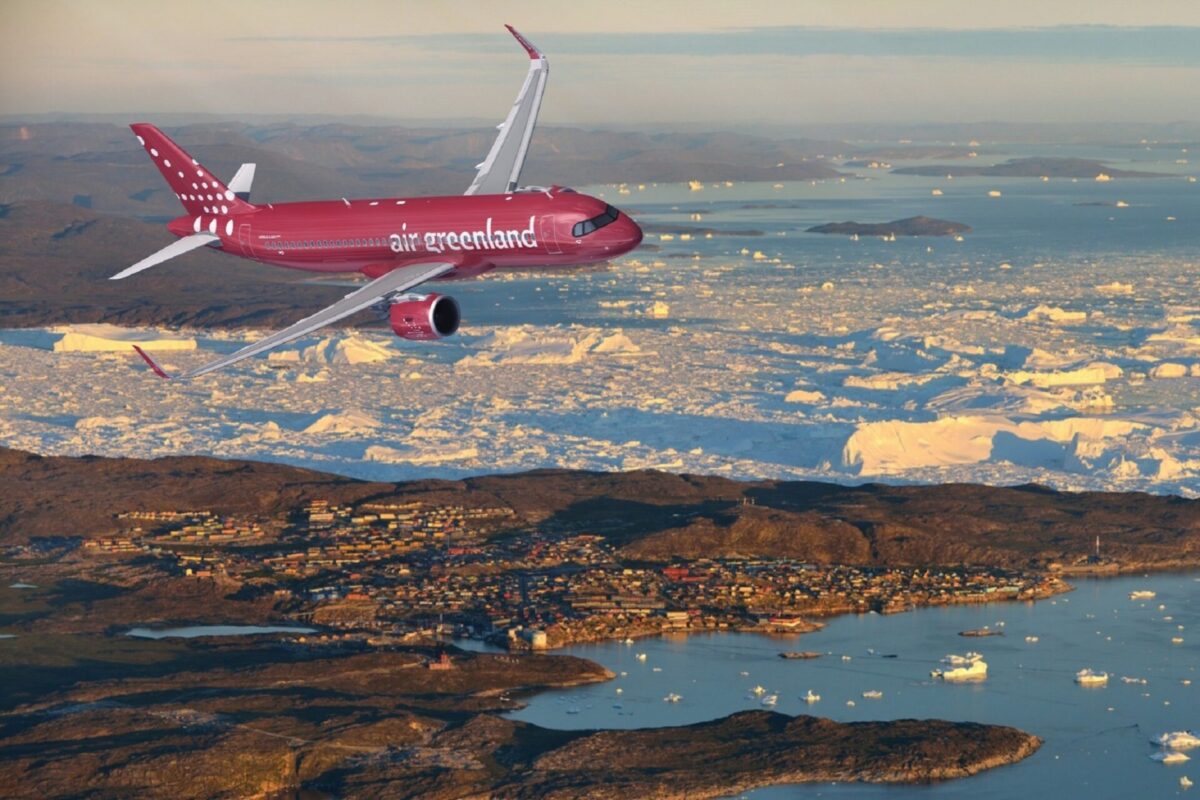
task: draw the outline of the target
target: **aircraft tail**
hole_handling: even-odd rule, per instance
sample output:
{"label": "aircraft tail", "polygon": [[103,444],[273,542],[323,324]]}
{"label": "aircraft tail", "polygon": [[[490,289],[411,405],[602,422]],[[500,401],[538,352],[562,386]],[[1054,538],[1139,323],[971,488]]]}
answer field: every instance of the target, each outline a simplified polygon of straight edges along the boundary
{"label": "aircraft tail", "polygon": [[[141,144],[147,152],[188,214],[199,218],[204,217],[203,226],[209,227],[209,218],[220,220],[232,214],[243,213],[254,210],[255,206],[242,198],[225,183],[200,164],[155,126],[147,123],[138,123],[130,126]],[[219,221],[217,225],[225,225],[224,221]]]}

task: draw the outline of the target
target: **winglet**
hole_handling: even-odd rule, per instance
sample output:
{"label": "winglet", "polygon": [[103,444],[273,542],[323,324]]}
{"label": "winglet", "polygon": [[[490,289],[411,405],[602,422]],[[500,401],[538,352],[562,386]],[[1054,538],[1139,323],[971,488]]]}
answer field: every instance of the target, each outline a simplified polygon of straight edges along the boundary
{"label": "winglet", "polygon": [[505,26],[508,30],[524,48],[528,53],[532,61],[533,60],[541,59],[545,57],[532,43],[516,30],[513,26],[506,24]]}
{"label": "winglet", "polygon": [[137,353],[147,364],[153,372],[163,379],[170,380],[171,376],[162,369],[142,348],[137,345],[133,345],[133,348]]}

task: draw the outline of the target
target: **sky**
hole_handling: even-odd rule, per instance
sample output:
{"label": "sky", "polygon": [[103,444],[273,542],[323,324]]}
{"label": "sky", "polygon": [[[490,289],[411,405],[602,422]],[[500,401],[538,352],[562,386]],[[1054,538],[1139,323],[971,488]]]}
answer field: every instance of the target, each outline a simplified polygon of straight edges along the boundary
{"label": "sky", "polygon": [[201,113],[234,119],[251,114],[374,116],[406,121],[503,118],[525,74],[525,56],[502,26],[510,21],[549,55],[552,72],[541,119],[544,123],[625,127],[722,124],[794,126],[847,123],[1048,122],[1165,122],[1200,119],[1200,3],[1048,0],[980,3],[938,0],[805,1],[611,0],[599,3],[366,0],[205,0],[0,0],[0,114],[89,113],[124,114],[152,120],[155,114]]}

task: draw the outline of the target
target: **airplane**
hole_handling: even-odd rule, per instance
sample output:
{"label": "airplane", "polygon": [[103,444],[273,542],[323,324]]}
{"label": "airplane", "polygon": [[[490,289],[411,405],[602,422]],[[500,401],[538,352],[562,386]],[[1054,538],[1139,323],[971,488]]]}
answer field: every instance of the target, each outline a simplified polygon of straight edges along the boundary
{"label": "airplane", "polygon": [[[386,311],[393,333],[407,340],[436,340],[456,333],[461,320],[460,306],[452,297],[438,293],[416,294],[412,290],[426,282],[472,278],[496,268],[572,266],[606,261],[635,249],[642,240],[642,231],[632,219],[602,200],[564,187],[522,187],[519,182],[550,69],[546,56],[510,25],[505,25],[531,59],[526,79],[486,158],[476,166],[476,175],[462,196],[365,199],[256,204],[249,201],[256,165],[245,163],[228,183],[222,181],[150,123],[129,126],[187,212],[166,225],[178,240],[111,277],[117,281],[203,247],[266,264],[321,273],[361,273],[371,281],[326,308],[237,351],[174,377],[187,380],[221,369],[291,341],[371,307]],[[159,378],[172,379],[141,347],[134,348]]]}

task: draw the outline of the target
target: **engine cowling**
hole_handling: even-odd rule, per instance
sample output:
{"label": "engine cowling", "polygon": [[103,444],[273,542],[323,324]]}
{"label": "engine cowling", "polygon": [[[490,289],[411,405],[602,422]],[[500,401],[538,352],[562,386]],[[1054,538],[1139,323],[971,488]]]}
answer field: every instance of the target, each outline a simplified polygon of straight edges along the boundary
{"label": "engine cowling", "polygon": [[419,299],[405,300],[392,304],[389,309],[389,320],[392,329],[397,336],[409,340],[435,340],[450,336],[458,330],[461,320],[460,306],[452,297],[432,293]]}

